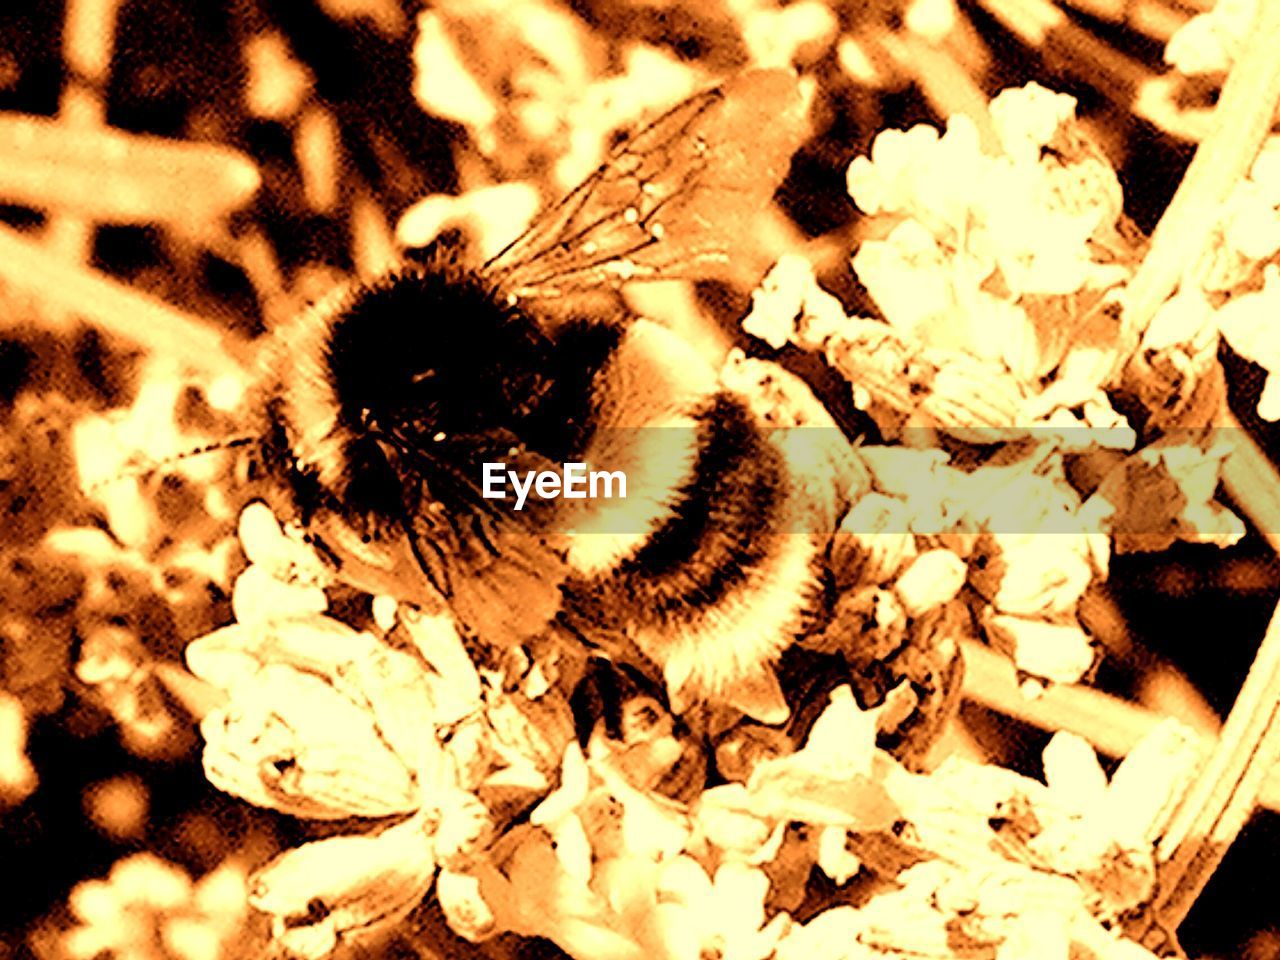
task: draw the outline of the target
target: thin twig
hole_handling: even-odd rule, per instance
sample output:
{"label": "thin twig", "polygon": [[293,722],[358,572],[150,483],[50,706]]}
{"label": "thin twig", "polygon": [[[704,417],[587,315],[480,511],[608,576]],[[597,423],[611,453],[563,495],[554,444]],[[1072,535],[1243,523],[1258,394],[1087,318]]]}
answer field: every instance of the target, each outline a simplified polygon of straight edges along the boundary
{"label": "thin twig", "polygon": [[888,34],[883,38],[885,48],[894,56],[902,70],[914,76],[917,85],[936,113],[945,118],[960,114],[967,116],[975,123],[983,150],[994,155],[1002,151],[988,108],[989,99],[969,74],[945,49],[907,31],[896,34]]}
{"label": "thin twig", "polygon": [[1073,21],[1050,0],[978,0],[980,6],[1029,46],[1037,50],[1049,69],[1068,74],[1089,84],[1120,107],[1130,109],[1142,88],[1154,74],[1141,62],[1120,52],[1093,33]]}
{"label": "thin twig", "polygon": [[191,234],[219,236],[221,220],[251,201],[260,184],[260,175],[253,161],[241,151],[226,145],[131,133],[106,127],[77,127],[45,117],[7,113],[0,114],[0,196],[4,201],[69,216],[80,222],[158,224]]}

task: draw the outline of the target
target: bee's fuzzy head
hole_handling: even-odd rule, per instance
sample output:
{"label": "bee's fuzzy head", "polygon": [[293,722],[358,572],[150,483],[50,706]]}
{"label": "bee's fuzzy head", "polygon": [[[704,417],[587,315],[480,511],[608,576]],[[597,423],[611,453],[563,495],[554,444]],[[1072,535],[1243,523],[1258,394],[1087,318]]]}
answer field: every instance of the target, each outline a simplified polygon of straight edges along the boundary
{"label": "bee's fuzzy head", "polygon": [[498,300],[477,275],[447,264],[405,269],[369,285],[340,290],[279,330],[266,354],[268,432],[275,432],[299,483],[312,483],[316,495],[349,512],[390,513],[400,501],[405,470],[396,464],[396,449],[430,450],[438,441],[510,430],[538,404],[551,385],[546,372],[550,343],[532,320]]}

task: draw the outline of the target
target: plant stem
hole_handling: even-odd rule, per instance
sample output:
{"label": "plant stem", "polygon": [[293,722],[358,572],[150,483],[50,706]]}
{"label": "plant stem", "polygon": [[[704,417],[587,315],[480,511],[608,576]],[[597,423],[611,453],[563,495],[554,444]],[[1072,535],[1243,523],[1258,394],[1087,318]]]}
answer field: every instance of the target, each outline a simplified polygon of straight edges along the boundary
{"label": "plant stem", "polygon": [[[1065,730],[1081,736],[1101,752],[1114,757],[1124,757],[1151,730],[1166,718],[1145,708],[1086,686],[1072,685],[1052,685],[1034,699],[1027,698],[1019,688],[1014,669],[1008,660],[982,643],[970,642],[964,645],[965,669],[964,695],[968,701],[1037,728],[1051,732]],[[1267,769],[1258,802],[1264,807],[1280,813],[1280,763]],[[1214,739],[1203,737],[1203,752],[1206,759],[1214,749]]]}
{"label": "plant stem", "polygon": [[1152,235],[1150,250],[1127,288],[1122,327],[1122,362],[1126,362],[1144,331],[1162,304],[1174,293],[1187,270],[1192,267],[1208,243],[1217,222],[1218,208],[1248,171],[1271,127],[1280,93],[1280,6],[1278,0],[1258,0],[1254,21],[1237,60],[1225,82],[1213,118],[1213,128],[1199,146],[1173,198]]}
{"label": "plant stem", "polygon": [[1257,531],[1267,542],[1275,553],[1280,557],[1280,475],[1273,464],[1230,411],[1224,410],[1218,419],[1215,429],[1229,432],[1232,439],[1232,452],[1223,460],[1222,481],[1233,500],[1248,517]]}
{"label": "plant stem", "polygon": [[1157,894],[1129,934],[1154,950],[1169,944],[1170,932],[1176,930],[1256,807],[1264,780],[1280,759],[1280,606],[1269,624],[1256,658],[1217,743],[1198,778],[1174,816],[1157,848]]}

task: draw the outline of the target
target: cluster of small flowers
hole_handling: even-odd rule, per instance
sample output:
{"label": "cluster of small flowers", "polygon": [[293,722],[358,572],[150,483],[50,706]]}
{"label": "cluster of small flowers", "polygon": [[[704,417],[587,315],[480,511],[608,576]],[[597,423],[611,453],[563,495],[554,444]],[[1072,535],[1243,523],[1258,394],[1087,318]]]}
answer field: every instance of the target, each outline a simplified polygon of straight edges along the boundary
{"label": "cluster of small flowers", "polygon": [[[997,367],[1002,365],[1025,392],[1065,362],[1090,314],[1104,294],[1126,278],[1127,270],[1108,245],[1121,211],[1121,190],[1110,165],[1081,139],[1073,120],[1074,100],[1034,84],[997,95],[989,109],[1003,153],[993,156],[983,151],[975,124],[965,116],[952,117],[942,137],[931,125],[880,133],[869,156],[856,158],[848,169],[849,192],[859,207],[879,220],[896,223],[885,239],[864,241],[854,256],[853,267],[893,330],[934,350],[963,353]],[[1091,398],[1101,384],[1074,384],[1084,394],[1043,408],[1042,416],[1058,406],[1072,407]],[[1016,423],[1034,423],[1039,416],[1022,414]]]}
{"label": "cluster of small flowers", "polygon": [[[174,756],[192,746],[149,670],[157,654],[172,652],[186,638],[209,629],[221,615],[216,597],[230,588],[234,541],[225,534],[232,508],[176,474],[152,485],[148,498],[124,459],[140,445],[157,459],[200,445],[214,412],[186,392],[176,369],[158,370],[130,410],[100,414],[82,400],[32,391],[21,393],[10,412],[0,456],[5,477],[2,507],[11,520],[0,534],[7,552],[0,566],[0,680],[29,720],[58,711],[67,690],[91,688],[88,697],[113,717],[127,746],[141,755]],[[15,754],[13,800],[35,781],[23,775]]]}
{"label": "cluster of small flowers", "polygon": [[247,947],[246,871],[243,866],[227,862],[195,882],[182,867],[144,852],[116,862],[106,879],[83,880],[69,895],[69,908],[76,922],[62,939],[62,955],[78,960],[107,956],[131,960],[219,960]]}
{"label": "cluster of small flowers", "polygon": [[[1080,137],[1074,123],[1074,100],[1033,85],[998,95],[990,109],[1002,153],[983,153],[973,123],[953,117],[944,136],[928,126],[884,133],[848,170],[849,192],[888,237],[861,243],[852,266],[884,314],[883,321],[847,316],[838,300],[819,287],[809,264],[799,257],[783,257],[756,292],[743,329],[777,348],[788,342],[819,352],[850,381],[854,404],[872,415],[889,445],[858,448],[870,478],[840,529],[853,537],[843,612],[884,638],[885,650],[911,630],[912,621],[963,600],[979,632],[1038,682],[1079,680],[1093,664],[1094,653],[1076,612],[1093,579],[1106,577],[1110,552],[1162,549],[1177,538],[1233,544],[1245,533],[1241,521],[1214,500],[1227,442],[1212,433],[1177,431],[1147,442],[1112,406],[1106,390],[1121,359],[1119,326],[1109,305],[1131,273],[1120,227],[1121,190],[1109,163]],[[1192,384],[1201,359],[1217,368],[1213,350],[1168,322],[1177,298],[1149,330],[1141,354],[1148,370],[1172,369]],[[1154,415],[1147,427],[1172,425]]]}
{"label": "cluster of small flowers", "polygon": [[[242,517],[240,534],[251,563],[237,592],[237,623],[193,642],[187,654],[192,671],[225,692],[225,701],[202,722],[205,768],[213,784],[257,805],[310,819],[364,823],[364,827],[287,850],[251,877],[248,902],[271,917],[275,940],[292,956],[311,958],[390,932],[432,889],[447,922],[459,936],[479,942],[503,933],[549,938],[575,958],[878,958],[953,955],[957,943],[1006,959],[1068,955],[1078,947],[1115,960],[1152,956],[1111,931],[1119,916],[1151,894],[1153,842],[1199,756],[1177,727],[1162,727],[1134,751],[1108,784],[1090,748],[1062,734],[1045,754],[1048,787],[1001,769],[951,760],[934,774],[912,774],[875,745],[877,732],[893,724],[893,704],[862,711],[847,686],[837,687],[798,748],[779,732],[749,724],[720,737],[714,761],[725,782],[708,789],[706,767],[690,764],[673,717],[652,697],[638,696],[623,704],[617,733],[599,723],[582,748],[558,679],[532,668],[502,676],[473,662],[450,621],[398,609],[388,598],[375,599],[371,627],[361,632],[326,614],[319,568],[302,542],[281,529],[265,506],[254,505]],[[803,921],[794,918],[816,868],[838,891]]]}
{"label": "cluster of small flowers", "polygon": [[316,820],[367,819],[370,830],[311,842],[282,855],[255,875],[249,902],[272,917],[277,940],[296,957],[321,957],[349,938],[372,935],[393,926],[419,904],[435,877],[436,865],[462,867],[493,840],[493,817],[513,805],[520,810],[546,791],[574,725],[567,702],[539,666],[528,664],[516,681],[508,682],[514,671],[477,671],[450,619],[402,610],[387,596],[374,600],[370,629],[360,631],[326,614],[328,575],[308,545],[281,528],[267,506],[256,502],[242,513],[239,535],[250,564],[237,579],[232,600],[237,622],[194,641],[187,650],[189,668],[226,698],[202,720],[205,772],[213,785],[262,807]]}
{"label": "cluster of small flowers", "polygon": [[832,630],[848,631],[851,618],[889,649],[916,624],[948,609],[961,616],[948,619],[953,629],[1005,651],[1028,679],[1023,688],[1031,694],[1047,683],[1079,681],[1094,663],[1095,651],[1076,614],[1081,600],[1095,578],[1106,578],[1111,544],[1092,517],[1101,503],[1084,504],[1062,474],[1062,460],[1046,447],[1026,459],[1006,465],[987,465],[969,473],[948,463],[944,451],[870,446],[859,451],[871,474],[870,488],[843,520],[834,548],[834,566],[848,585],[839,600]]}

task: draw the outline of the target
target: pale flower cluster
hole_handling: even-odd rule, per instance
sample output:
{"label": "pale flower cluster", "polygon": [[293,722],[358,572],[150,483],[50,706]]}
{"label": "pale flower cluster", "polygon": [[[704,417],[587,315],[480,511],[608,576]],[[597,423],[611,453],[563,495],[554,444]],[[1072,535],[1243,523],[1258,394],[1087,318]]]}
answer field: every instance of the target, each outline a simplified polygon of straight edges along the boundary
{"label": "pale flower cluster", "polygon": [[[577,960],[734,958],[738,960],[866,960],[948,954],[955,937],[1002,960],[1068,956],[1081,949],[1118,960],[1152,956],[1109,930],[1115,918],[1150,894],[1152,845],[1198,757],[1184,735],[1164,727],[1137,748],[1108,785],[1090,749],[1061,734],[1045,753],[1048,787],[998,768],[951,761],[935,774],[911,774],[874,744],[894,707],[862,711],[846,685],[835,689],[801,746],[754,750],[738,737],[738,758],[716,756],[730,781],[707,788],[699,773],[679,799],[654,789],[686,753],[660,703],[643,697],[624,712],[621,742],[598,726],[582,748],[569,719],[558,733],[544,715],[531,725],[530,708],[556,691],[530,670],[522,685],[502,684],[477,667],[448,622],[419,616],[379,597],[370,630],[360,632],[318,610],[304,551],[259,504],[247,511],[240,529],[247,552],[278,584],[240,595],[238,623],[193,642],[187,654],[193,671],[225,692],[226,701],[203,720],[205,768],[213,784],[257,805],[312,819],[342,820],[345,832],[286,851],[250,877],[247,900],[271,918],[275,942],[285,955],[319,960],[345,944],[370,944],[397,927],[431,891],[453,931],[475,942],[505,933],[550,939]],[[833,905],[801,922],[789,910],[813,869],[863,905]]]}
{"label": "pale flower cluster", "polygon": [[1041,159],[1041,153],[1074,117],[1074,100],[1034,84],[1003,92],[991,102],[991,115],[1003,152],[994,156],[982,150],[976,126],[964,115],[951,118],[943,135],[928,125],[878,134],[869,157],[856,158],[848,169],[849,192],[861,210],[893,226],[884,239],[863,241],[853,259],[854,270],[895,332],[935,349],[957,352],[1006,368],[1021,384],[1033,384],[1058,366],[1064,352],[1046,328],[1042,300],[1100,294],[1126,278],[1125,268],[1101,258],[1092,240],[1113,226],[1120,209],[1120,188],[1105,160],[1087,158],[1066,165]]}
{"label": "pale flower cluster", "polygon": [[841,522],[843,552],[856,558],[858,587],[842,602],[856,606],[865,595],[875,594],[878,623],[889,625],[921,616],[963,596],[975,625],[969,629],[1006,653],[1028,680],[1023,689],[1032,694],[1049,682],[1077,682],[1095,662],[1095,648],[1076,617],[1079,604],[1089,585],[1107,575],[1111,544],[1095,514],[1106,504],[1084,503],[1063,477],[1061,459],[1046,444],[1032,457],[1004,466],[987,465],[968,471],[951,464],[945,451],[868,445],[859,449],[872,477],[871,489]]}
{"label": "pale flower cluster", "polygon": [[853,256],[854,269],[885,317],[883,321],[844,316],[838,302],[818,286],[808,264],[794,255],[780,260],[755,295],[744,329],[776,347],[790,340],[805,349],[818,350],[851,382],[855,404],[871,413],[890,437],[910,426],[937,427],[966,439],[980,428],[1015,431],[1031,427],[1058,434],[1061,444],[1131,448],[1135,435],[1104,391],[1117,357],[1112,300],[1131,270],[1116,226],[1123,202],[1114,171],[1074,125],[1074,100],[1033,85],[1003,92],[990,107],[1001,150],[994,155],[983,150],[973,123],[963,116],[952,118],[944,135],[929,125],[879,134],[868,157],[856,158],[847,172],[851,196],[870,217],[869,235]]}
{"label": "pale flower cluster", "polygon": [[[928,126],[885,132],[848,168],[849,193],[877,225],[853,256],[853,267],[884,315],[883,321],[846,316],[840,303],[817,284],[811,266],[799,256],[782,257],[757,290],[743,329],[777,349],[789,343],[820,352],[849,382],[854,405],[870,413],[891,445],[858,448],[872,478],[840,528],[851,536],[858,569],[842,607],[873,623],[885,646],[923,616],[962,599],[986,641],[1008,653],[1034,693],[1045,682],[1077,682],[1096,659],[1091,641],[1076,617],[1081,599],[1094,580],[1106,578],[1113,535],[1120,550],[1159,549],[1178,538],[1229,545],[1244,535],[1243,523],[1214,499],[1227,446],[1209,437],[1172,437],[1134,452],[1139,434],[1112,406],[1107,391],[1117,358],[1118,328],[1104,307],[1130,276],[1116,229],[1123,201],[1115,173],[1075,127],[1073,99],[1032,84],[997,96],[989,110],[1001,150],[984,152],[972,121],[955,116],[943,134]],[[1147,332],[1142,349],[1192,383],[1217,343],[1211,308],[1203,296],[1170,300]],[[1244,312],[1274,292],[1268,287],[1239,297],[1221,310],[1246,355],[1263,356],[1271,323],[1249,323]],[[1243,222],[1253,203],[1238,205],[1226,235],[1254,253],[1273,253],[1269,231]],[[1068,456],[1099,464],[1104,480],[1078,492],[1065,478]],[[962,465],[934,444],[936,430],[980,446]],[[1264,152],[1249,183],[1265,194],[1274,163]]]}
{"label": "pale flower cluster", "polygon": [[367,829],[314,841],[284,853],[255,874],[248,899],[255,908],[271,916],[277,942],[293,956],[319,959],[342,944],[370,938],[391,928],[419,904],[435,879],[436,865],[467,864],[475,848],[490,841],[490,810],[477,794],[533,795],[545,792],[572,724],[528,721],[512,701],[491,699],[491,681],[482,680],[450,620],[399,609],[389,597],[375,600],[372,631],[360,631],[327,615],[326,574],[318,558],[294,531],[284,531],[264,504],[254,503],[241,516],[240,539],[251,565],[236,580],[232,604],[238,622],[193,641],[186,652],[193,674],[222,691],[225,700],[202,719],[205,773],[212,784],[255,805],[310,819],[367,821]]}
{"label": "pale flower cluster", "polygon": [[82,881],[71,892],[68,904],[76,924],[64,935],[62,946],[67,956],[76,960],[91,960],[105,956],[135,960],[220,960],[248,947],[243,937],[248,914],[246,903],[246,872],[243,866],[229,861],[196,881],[180,866],[143,852],[115,862],[106,878]]}

